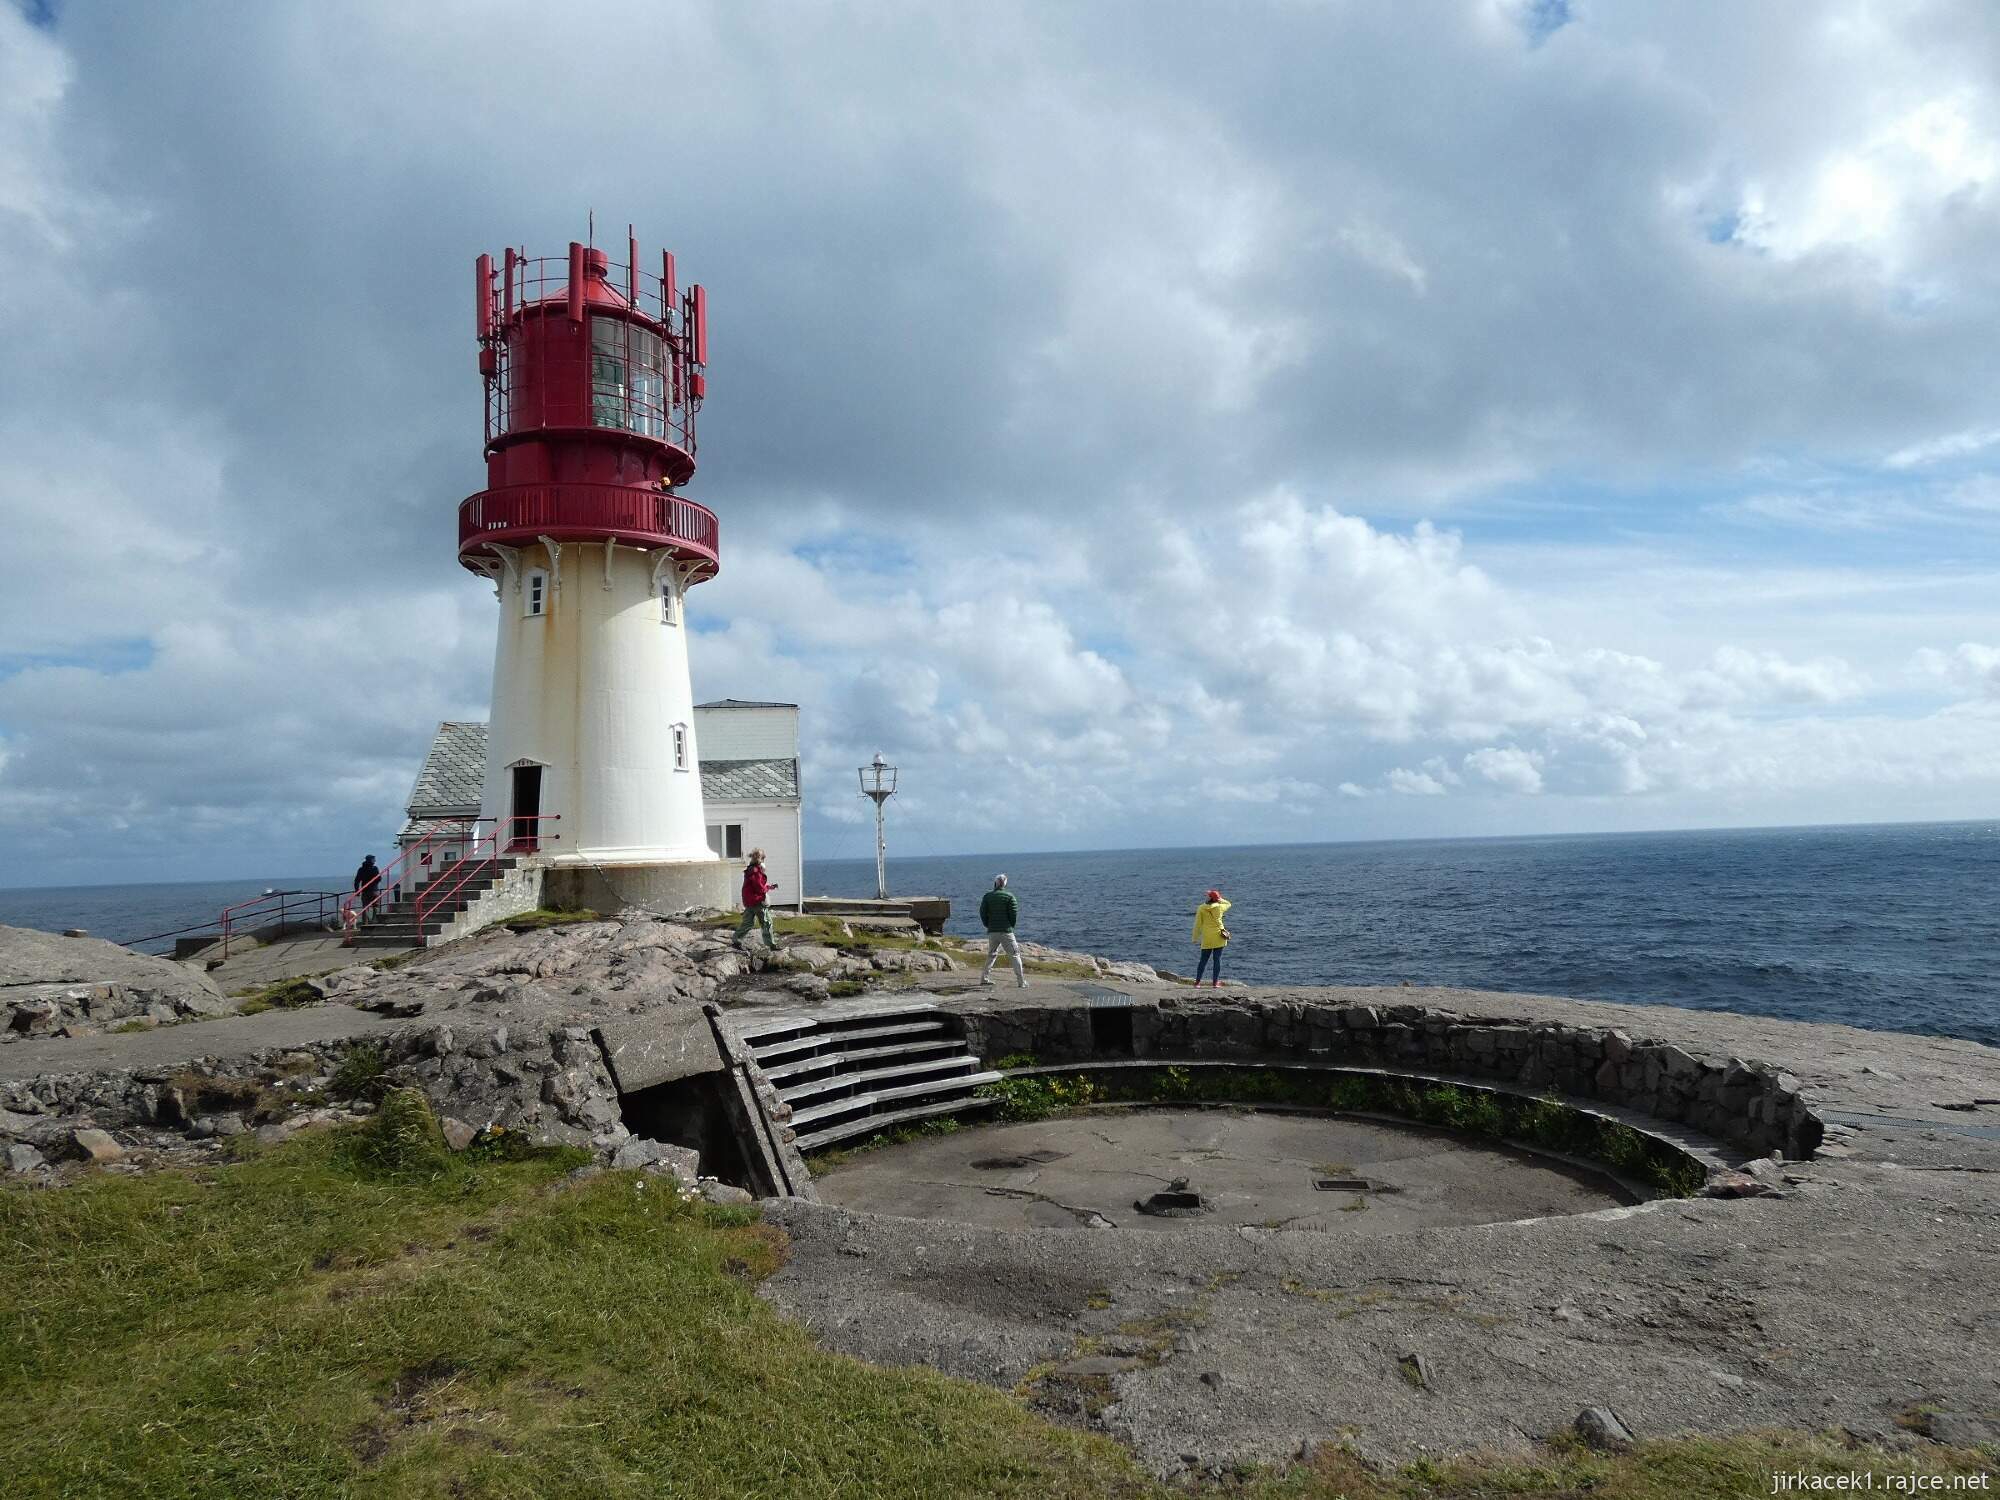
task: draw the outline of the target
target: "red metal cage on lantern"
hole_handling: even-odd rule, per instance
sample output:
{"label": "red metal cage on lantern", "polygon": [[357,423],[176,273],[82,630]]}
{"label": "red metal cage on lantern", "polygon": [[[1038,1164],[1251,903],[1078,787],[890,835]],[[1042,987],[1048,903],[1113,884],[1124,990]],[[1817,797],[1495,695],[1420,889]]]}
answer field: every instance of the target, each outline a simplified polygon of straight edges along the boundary
{"label": "red metal cage on lantern", "polygon": [[705,394],[707,310],[703,287],[678,288],[672,253],[663,253],[658,274],[641,268],[637,240],[628,238],[629,261],[615,265],[604,251],[571,242],[567,256],[534,258],[509,248],[498,266],[485,254],[476,264],[476,319],[484,387],[488,487],[460,504],[460,559],[469,569],[488,574],[499,564],[495,549],[544,539],[671,549],[688,568],[689,583],[714,574],[718,565],[718,525],[713,512],[673,492],[693,475],[696,464],[695,415]]}

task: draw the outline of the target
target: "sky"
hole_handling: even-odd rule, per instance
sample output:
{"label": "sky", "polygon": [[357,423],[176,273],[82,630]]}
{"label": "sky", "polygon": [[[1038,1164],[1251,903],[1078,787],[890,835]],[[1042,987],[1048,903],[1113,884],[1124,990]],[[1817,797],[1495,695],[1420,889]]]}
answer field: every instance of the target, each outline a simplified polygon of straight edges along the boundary
{"label": "sky", "polygon": [[1983,2],[1634,5],[1571,0],[1442,0],[1429,4],[635,4],[379,3],[164,6],[0,0],[0,517],[12,558],[0,605],[0,883],[39,885],[340,871],[389,843],[435,722],[486,716],[497,603],[454,559],[456,502],[484,484],[469,270],[480,251],[560,254],[595,212],[600,242],[668,246],[711,295],[711,362],[694,496],[721,516],[723,571],[688,601],[695,693],[800,703],[810,857],[870,852],[854,770],[879,750],[903,769],[893,838],[913,854],[2000,817],[2000,9]]}

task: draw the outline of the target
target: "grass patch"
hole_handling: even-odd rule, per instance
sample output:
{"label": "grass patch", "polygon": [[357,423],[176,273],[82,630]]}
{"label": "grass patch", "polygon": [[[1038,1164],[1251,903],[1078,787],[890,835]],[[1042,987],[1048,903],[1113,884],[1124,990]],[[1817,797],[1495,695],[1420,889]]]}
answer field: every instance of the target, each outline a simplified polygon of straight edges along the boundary
{"label": "grass patch", "polygon": [[248,1015],[270,1010],[299,1008],[321,1004],[323,998],[309,985],[307,977],[294,977],[242,992],[245,998],[237,1013]]}
{"label": "grass patch", "polygon": [[515,934],[580,923],[599,922],[607,920],[602,914],[590,909],[565,910],[537,908],[507,919],[500,924]]}
{"label": "grass patch", "polygon": [[[1585,1114],[1553,1098],[1526,1099],[1447,1084],[1429,1084],[1357,1074],[1331,1076],[1314,1072],[1245,1068],[1192,1069],[1178,1066],[1015,1076],[984,1086],[980,1092],[997,1100],[996,1118],[1005,1121],[1036,1121],[1067,1110],[1108,1103],[1201,1103],[1274,1104],[1393,1115],[1474,1137],[1516,1141],[1599,1162],[1668,1196],[1690,1196],[1702,1187],[1706,1172],[1682,1153],[1626,1125]],[[995,1064],[1002,1069],[1034,1066],[1016,1056]]]}
{"label": "grass patch", "polygon": [[357,1042],[349,1045],[343,1052],[330,1077],[328,1092],[333,1098],[345,1101],[359,1100],[379,1102],[385,1091],[386,1058],[380,1046],[373,1042]]}
{"label": "grass patch", "polygon": [[617,1172],[567,1184],[574,1154],[539,1152],[522,1161],[469,1161],[443,1176],[384,1174],[356,1158],[358,1130],[309,1135],[219,1170],[97,1177],[60,1192],[0,1191],[0,1266],[11,1292],[0,1340],[0,1386],[8,1415],[0,1434],[11,1497],[357,1496],[416,1500],[589,1494],[607,1500],[662,1496],[1139,1496],[1156,1492],[1109,1440],[1045,1424],[1002,1394],[916,1370],[876,1370],[825,1352],[757,1300],[753,1284],[781,1261],[783,1239],[746,1212],[684,1201],[658,1180]]}
{"label": "grass patch", "polygon": [[851,998],[865,993],[867,989],[866,982],[853,978],[842,978],[828,981],[828,993],[830,998]]}

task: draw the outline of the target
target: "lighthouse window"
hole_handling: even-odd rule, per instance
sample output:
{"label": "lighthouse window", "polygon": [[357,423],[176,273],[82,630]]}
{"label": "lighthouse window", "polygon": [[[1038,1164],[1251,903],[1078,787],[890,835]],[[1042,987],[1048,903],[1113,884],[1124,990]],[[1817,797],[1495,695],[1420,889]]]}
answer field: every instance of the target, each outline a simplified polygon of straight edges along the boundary
{"label": "lighthouse window", "polygon": [[678,623],[677,610],[677,597],[672,580],[662,578],[660,586],[661,620],[664,624],[673,625]]}
{"label": "lighthouse window", "polygon": [[649,329],[620,318],[599,316],[591,318],[591,371],[592,421],[595,426],[616,428],[663,440],[667,434],[667,411],[665,393],[666,359],[663,338]]}
{"label": "lighthouse window", "polygon": [[674,768],[677,772],[690,770],[690,758],[688,728],[685,724],[674,724],[672,728],[672,744]]}
{"label": "lighthouse window", "polygon": [[524,605],[524,614],[528,616],[540,616],[546,613],[547,574],[539,569],[527,573],[523,581]]}

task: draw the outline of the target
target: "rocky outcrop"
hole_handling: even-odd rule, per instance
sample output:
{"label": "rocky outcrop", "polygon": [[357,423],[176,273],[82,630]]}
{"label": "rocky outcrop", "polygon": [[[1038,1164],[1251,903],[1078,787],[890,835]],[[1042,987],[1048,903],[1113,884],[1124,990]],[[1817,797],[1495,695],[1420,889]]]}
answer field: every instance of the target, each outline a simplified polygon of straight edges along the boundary
{"label": "rocky outcrop", "polygon": [[38,930],[0,926],[0,1043],[34,1037],[84,1034],[135,1020],[157,1023],[228,1013],[236,1008],[205,973],[165,958],[138,953],[102,939],[60,936]]}

